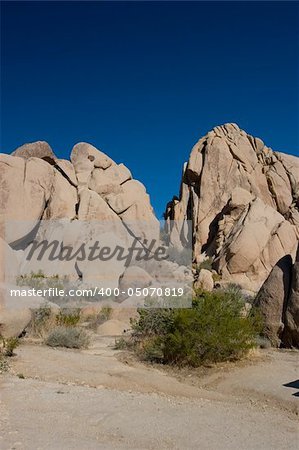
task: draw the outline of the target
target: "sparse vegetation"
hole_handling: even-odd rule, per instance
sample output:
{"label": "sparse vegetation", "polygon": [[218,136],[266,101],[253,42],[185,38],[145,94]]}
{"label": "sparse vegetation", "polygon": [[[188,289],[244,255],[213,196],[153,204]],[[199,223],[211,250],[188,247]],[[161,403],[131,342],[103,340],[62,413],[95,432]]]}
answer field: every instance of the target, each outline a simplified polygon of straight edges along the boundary
{"label": "sparse vegetation", "polygon": [[88,335],[85,330],[81,329],[77,327],[65,326],[58,326],[53,329],[49,334],[45,340],[45,344],[52,347],[62,347],[79,349],[88,347],[90,340]]}
{"label": "sparse vegetation", "polygon": [[14,351],[20,344],[20,342],[18,338],[16,337],[5,338],[1,336],[2,343],[2,347],[1,352],[2,356],[7,357],[11,357],[15,355]]}
{"label": "sparse vegetation", "polygon": [[73,327],[77,325],[79,323],[80,319],[80,310],[81,309],[77,308],[73,310],[69,309],[64,309],[60,310],[55,319],[58,326]]}
{"label": "sparse vegetation", "polygon": [[32,309],[32,318],[30,324],[28,328],[28,334],[29,334],[35,337],[44,338],[45,336],[54,325],[55,327],[55,314],[48,305],[44,305],[37,309]]}
{"label": "sparse vegetation", "polygon": [[9,363],[8,365],[7,357],[6,359],[3,354],[0,351],[0,374],[8,371],[9,367]]}
{"label": "sparse vegetation", "polygon": [[201,271],[199,270],[205,269],[211,271],[212,271],[213,267],[212,268],[213,263],[213,259],[210,257],[208,257],[201,262],[197,264],[195,264],[194,268],[198,274]]}
{"label": "sparse vegetation", "polygon": [[121,337],[115,340],[114,350],[122,350],[127,349],[131,347],[132,347],[133,344],[132,341],[128,338]]}
{"label": "sparse vegetation", "polygon": [[[43,290],[56,287],[57,291],[65,289],[67,285],[67,277],[61,277],[58,275],[46,276],[41,269],[37,272],[32,272],[29,274],[20,275],[16,280],[16,284],[21,287],[24,286]],[[62,299],[64,302],[66,298],[58,296],[52,295],[45,298],[50,301],[59,303]]]}

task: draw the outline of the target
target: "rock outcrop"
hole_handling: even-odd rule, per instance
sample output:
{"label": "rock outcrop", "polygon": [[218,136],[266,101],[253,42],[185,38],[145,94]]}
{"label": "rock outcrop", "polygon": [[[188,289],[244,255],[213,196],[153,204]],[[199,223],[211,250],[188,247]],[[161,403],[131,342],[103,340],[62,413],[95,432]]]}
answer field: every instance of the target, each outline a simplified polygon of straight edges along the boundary
{"label": "rock outcrop", "polygon": [[270,341],[272,346],[279,347],[281,344],[284,327],[284,314],[289,297],[290,288],[291,282],[292,262],[290,255],[286,255],[278,261],[270,273],[257,295],[254,302],[254,306],[258,308],[261,313],[263,320],[263,335]]}
{"label": "rock outcrop", "polygon": [[[215,128],[193,146],[189,160],[184,168],[179,199],[175,197],[167,205],[165,216],[171,230],[171,239],[175,246],[179,236],[185,233],[188,228],[184,225],[188,220],[192,221],[192,236],[195,262],[200,261],[203,251],[214,260],[213,266],[224,280],[241,284],[243,288],[257,291],[265,280],[274,266],[284,255],[291,254],[294,258],[299,236],[299,158],[272,151],[259,139],[249,135],[235,124],[226,124]],[[175,220],[176,224],[172,227],[171,220]]]}
{"label": "rock outcrop", "polygon": [[[91,285],[114,288],[118,286],[119,280],[126,268],[124,260],[102,261],[91,261],[86,258],[82,261],[72,261],[68,262],[57,260],[56,264],[49,264],[48,260],[41,261],[35,256],[28,262],[24,263],[29,252],[29,245],[33,237],[50,242],[63,239],[63,245],[76,248],[82,244],[86,246],[100,237],[103,244],[112,248],[118,247],[126,249],[135,238],[143,245],[143,239],[159,241],[160,225],[154,214],[146,189],[139,181],[133,179],[130,171],[122,164],[117,164],[105,154],[90,144],[81,142],[73,147],[69,161],[57,158],[48,144],[43,141],[24,145],[10,155],[0,154],[1,197],[0,236],[14,257],[14,250],[18,249],[23,255],[23,261],[11,266],[19,271],[14,275],[41,271],[47,276],[58,274],[62,276],[67,275],[72,281],[82,283],[87,287]],[[2,281],[10,282],[7,259],[5,268],[2,263],[1,275]]]}
{"label": "rock outcrop", "polygon": [[54,182],[54,170],[52,165],[40,158],[32,157],[26,159],[16,156],[1,154],[0,159],[0,190],[1,194],[0,199],[0,236],[10,244],[19,240],[31,231],[37,223],[42,217],[47,204],[50,199]]}
{"label": "rock outcrop", "polygon": [[289,347],[295,347],[299,348],[299,244],[298,246],[296,260],[292,269],[292,278],[290,294],[287,303],[285,310],[284,323],[283,342],[284,346]]}

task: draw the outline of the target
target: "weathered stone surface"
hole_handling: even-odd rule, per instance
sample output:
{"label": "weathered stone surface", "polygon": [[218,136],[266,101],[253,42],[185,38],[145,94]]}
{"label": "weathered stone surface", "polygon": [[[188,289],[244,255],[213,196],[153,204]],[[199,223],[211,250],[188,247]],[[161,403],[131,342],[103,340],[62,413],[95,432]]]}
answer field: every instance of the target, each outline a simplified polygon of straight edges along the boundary
{"label": "weathered stone surface", "polygon": [[297,239],[295,231],[291,224],[287,221],[275,210],[262,202],[257,198],[243,208],[239,209],[239,216],[233,215],[235,210],[224,216],[219,226],[217,238],[217,244],[220,249],[216,266],[225,280],[241,284],[245,288],[252,290],[258,290],[261,279],[265,279],[272,268],[280,258],[284,255],[292,253],[297,243]]}
{"label": "weathered stone surface", "polygon": [[284,320],[285,326],[283,336],[283,342],[284,346],[289,347],[294,347],[299,348],[299,247],[298,245],[296,260],[293,267],[292,272],[292,280],[290,293],[286,309]]}
{"label": "weathered stone surface", "polygon": [[56,220],[56,219],[67,218],[72,219],[76,217],[76,206],[78,202],[78,198],[77,191],[76,187],[69,183],[68,179],[67,179],[58,171],[54,169],[54,178],[52,187],[51,191],[51,195],[46,208],[43,215],[43,219]]}
{"label": "weathered stone surface", "polygon": [[55,169],[56,169],[68,180],[71,185],[76,186],[78,185],[78,183],[74,167],[70,161],[63,159],[56,159],[55,162]]}
{"label": "weathered stone surface", "polygon": [[79,194],[82,189],[88,187],[91,174],[94,168],[106,169],[115,163],[106,155],[100,151],[90,144],[86,143],[77,143],[73,148],[71,154],[71,161],[74,167],[76,174],[78,182],[78,188]]}
{"label": "weathered stone surface", "polygon": [[132,239],[119,216],[114,212],[100,195],[93,191],[87,190],[83,190],[81,196],[80,204],[78,212],[78,219],[87,223],[90,223],[90,229],[94,229],[93,235],[96,233],[111,232],[118,236],[128,245],[132,240]]}
{"label": "weathered stone surface", "polygon": [[289,294],[291,279],[292,260],[290,256],[286,255],[278,261],[278,262],[273,268],[268,277],[262,286],[254,302],[254,306],[256,306],[262,314],[264,326],[263,332],[264,336],[268,338],[273,346],[279,347],[281,343],[282,334],[284,326],[283,323],[283,317],[284,311]]}
{"label": "weathered stone surface", "polygon": [[[1,209],[0,218],[0,235],[9,243],[16,241],[24,236],[32,230],[39,219],[42,217],[46,204],[50,198],[54,179],[54,168],[42,159],[36,158],[25,159],[18,157],[2,154],[0,156],[0,189],[1,193],[0,202]],[[10,221],[9,227],[4,225]]]}
{"label": "weathered stone surface", "polygon": [[13,284],[16,282],[16,278],[19,274],[19,270],[21,262],[22,254],[24,254],[20,251],[14,251],[4,240],[0,238],[0,283],[6,283]]}
{"label": "weathered stone surface", "polygon": [[48,143],[44,141],[38,141],[34,142],[25,144],[18,148],[13,152],[10,154],[13,156],[21,157],[25,159],[32,158],[30,157],[43,158],[50,158],[50,160],[54,160],[57,158],[56,157]]}
{"label": "weathered stone surface", "polygon": [[173,227],[171,233],[171,241],[175,246],[184,231],[185,220],[191,220],[193,224],[192,237],[195,262],[199,261],[200,255],[204,252],[215,259],[215,266],[223,275],[251,290],[259,288],[277,261],[286,254],[291,254],[294,258],[299,236],[299,158],[274,152],[259,139],[249,135],[233,123],[214,128],[193,147],[188,163],[184,168],[179,198],[174,198],[167,206],[165,215],[168,221],[175,220],[178,225]]}
{"label": "weathered stone surface", "polygon": [[120,214],[124,212],[134,204],[142,202],[146,197],[146,193],[145,188],[142,183],[136,180],[130,180],[122,185],[120,193],[116,194],[112,193],[105,196],[105,198],[110,207],[118,214]]}
{"label": "weathered stone surface", "polygon": [[205,291],[212,291],[214,287],[214,284],[213,275],[209,270],[205,269],[201,269],[198,276],[198,279],[195,281],[194,286],[195,289],[201,289]]}
{"label": "weathered stone surface", "polygon": [[132,178],[130,171],[123,164],[115,165],[117,164],[111,166],[105,170],[99,168],[95,168],[92,173],[89,183],[89,188],[94,191],[101,195],[106,194],[112,193],[117,194],[122,192],[121,185]]}

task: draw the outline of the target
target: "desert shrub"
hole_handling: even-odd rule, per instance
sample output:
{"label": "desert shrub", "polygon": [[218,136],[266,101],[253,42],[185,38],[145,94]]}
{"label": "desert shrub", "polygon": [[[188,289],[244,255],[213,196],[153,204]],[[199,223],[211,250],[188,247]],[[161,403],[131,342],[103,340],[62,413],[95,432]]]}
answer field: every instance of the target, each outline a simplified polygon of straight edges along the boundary
{"label": "desert shrub", "polygon": [[32,309],[32,318],[30,323],[27,329],[28,334],[37,337],[44,337],[53,326],[55,326],[55,314],[52,312],[51,307],[46,304],[36,309]]}
{"label": "desert shrub", "polygon": [[131,338],[132,337],[125,337],[127,338],[121,337],[115,340],[114,349],[116,350],[120,350],[131,349],[134,347],[134,343]]}
{"label": "desert shrub", "polygon": [[260,335],[256,337],[256,344],[259,348],[263,349],[267,349],[271,348],[271,343],[269,339],[263,336]]}
{"label": "desert shrub", "polygon": [[76,308],[73,310],[65,308],[65,309],[60,310],[55,319],[58,326],[73,327],[74,327],[79,323],[80,319],[80,309]]}
{"label": "desert shrub", "polygon": [[201,262],[195,265],[195,270],[199,273],[201,269],[205,269],[211,271],[212,271],[213,259],[210,257],[207,258]]}
{"label": "desert shrub", "polygon": [[133,331],[133,335],[136,337],[160,336],[168,333],[173,323],[173,310],[169,309],[155,308],[151,308],[147,309],[138,309],[138,313],[139,315],[138,319],[131,319],[131,326]]}
{"label": "desert shrub", "polygon": [[246,317],[242,316],[242,310],[244,306],[244,300],[235,292],[229,292],[218,290],[210,293],[206,292],[200,294],[194,299],[192,309],[182,309],[139,310],[139,319],[132,323],[133,331],[133,337],[136,342],[136,349],[148,360],[159,360],[164,363],[183,365],[199,366],[200,364],[238,359],[244,355],[248,350],[256,345],[256,337],[260,328],[260,322],[257,316],[253,313]]}
{"label": "desert shrub", "polygon": [[19,340],[17,337],[3,338],[2,336],[2,355],[7,357],[11,357],[14,356],[14,351],[20,344]]}
{"label": "desert shrub", "polygon": [[74,327],[64,326],[58,326],[53,329],[49,334],[45,340],[45,344],[52,347],[59,347],[74,348],[79,349],[88,347],[89,343],[89,337],[87,333],[82,329]]}
{"label": "desert shrub", "polygon": [[99,326],[105,322],[110,319],[112,312],[112,308],[108,306],[105,306],[101,308],[101,310],[97,314],[93,314],[88,317],[86,321],[88,322],[88,327],[93,330],[96,330]]}
{"label": "desert shrub", "polygon": [[220,281],[221,281],[222,278],[220,274],[216,273],[212,273],[212,277],[215,284],[216,283]]}
{"label": "desert shrub", "polygon": [[0,374],[8,371],[9,369],[9,365],[7,360],[2,353],[1,351],[0,353]]}

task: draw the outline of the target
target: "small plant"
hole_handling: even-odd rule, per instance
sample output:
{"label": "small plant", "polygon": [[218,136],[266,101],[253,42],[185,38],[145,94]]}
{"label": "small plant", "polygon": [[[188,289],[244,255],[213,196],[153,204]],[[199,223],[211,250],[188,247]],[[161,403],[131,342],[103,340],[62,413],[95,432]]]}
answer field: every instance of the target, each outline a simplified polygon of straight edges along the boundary
{"label": "small plant", "polygon": [[220,279],[222,278],[220,274],[216,273],[213,273],[212,276],[214,283],[216,283],[222,280]]}
{"label": "small plant", "polygon": [[2,337],[3,347],[3,355],[7,357],[11,357],[15,355],[14,352],[14,351],[20,344],[19,339],[15,337],[5,338]]}
{"label": "small plant", "polygon": [[73,327],[77,325],[79,323],[80,319],[80,309],[78,308],[74,310],[73,311],[65,309],[59,311],[59,312],[56,316],[56,323],[58,326]]}
{"label": "small plant", "polygon": [[130,346],[129,340],[122,337],[120,338],[115,340],[114,350],[123,350],[129,348]]}
{"label": "small plant", "polygon": [[32,309],[32,318],[28,328],[28,334],[33,335],[31,336],[43,338],[55,324],[55,315],[52,311],[50,306],[44,305],[37,309]]}
{"label": "small plant", "polygon": [[210,257],[207,258],[201,262],[199,264],[195,265],[195,269],[198,274],[201,271],[199,270],[205,269],[211,271],[212,271],[213,267],[212,268],[213,263],[213,259]]}
{"label": "small plant", "polygon": [[19,379],[25,379],[25,377],[23,373],[18,373],[17,376]]}
{"label": "small plant", "polygon": [[52,347],[59,347],[74,348],[79,349],[88,347],[90,340],[88,334],[83,330],[79,328],[67,326],[58,326],[51,331],[48,336],[45,340],[45,344]]}
{"label": "small plant", "polygon": [[0,374],[8,371],[9,367],[8,361],[7,360],[4,356],[2,352],[0,352]]}

